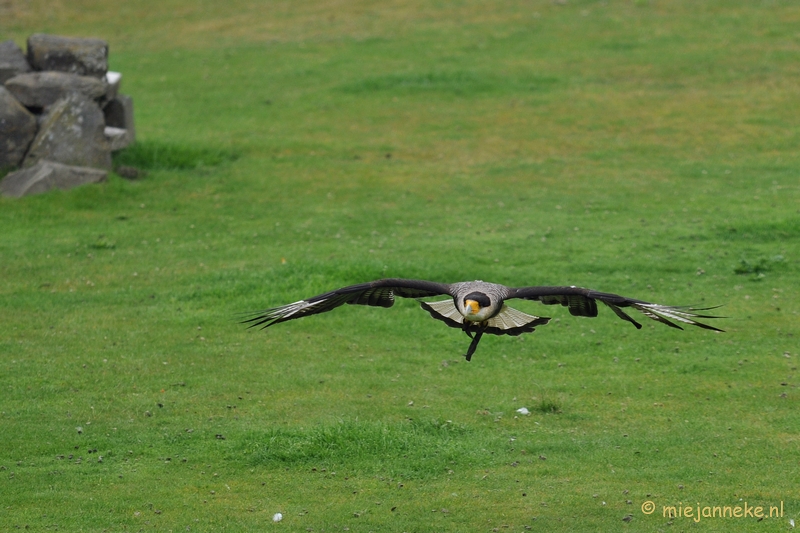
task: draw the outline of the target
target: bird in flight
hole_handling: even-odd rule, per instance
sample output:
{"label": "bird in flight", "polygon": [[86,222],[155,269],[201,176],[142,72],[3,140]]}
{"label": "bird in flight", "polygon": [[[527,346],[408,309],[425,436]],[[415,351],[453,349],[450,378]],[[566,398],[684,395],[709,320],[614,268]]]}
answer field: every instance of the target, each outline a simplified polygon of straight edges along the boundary
{"label": "bird in flight", "polygon": [[421,307],[437,319],[454,328],[461,329],[472,339],[465,356],[470,361],[483,334],[506,335],[516,336],[534,331],[536,326],[547,324],[552,318],[531,315],[507,306],[506,301],[512,299],[535,300],[547,305],[559,304],[568,308],[572,316],[597,317],[599,301],[609,307],[618,317],[631,323],[639,330],[642,326],[622,309],[633,308],[649,318],[674,328],[683,329],[679,324],[687,324],[715,331],[724,331],[694,319],[711,319],[720,317],[698,313],[715,307],[699,308],[661,305],[613,294],[572,286],[537,286],[516,288],[481,281],[461,282],[450,284],[408,279],[383,279],[341,288],[289,304],[260,311],[242,322],[263,328],[282,322],[330,311],[344,304],[366,305],[387,308],[393,306],[395,296],[418,299],[427,297],[448,296],[445,300],[430,302],[420,301]]}

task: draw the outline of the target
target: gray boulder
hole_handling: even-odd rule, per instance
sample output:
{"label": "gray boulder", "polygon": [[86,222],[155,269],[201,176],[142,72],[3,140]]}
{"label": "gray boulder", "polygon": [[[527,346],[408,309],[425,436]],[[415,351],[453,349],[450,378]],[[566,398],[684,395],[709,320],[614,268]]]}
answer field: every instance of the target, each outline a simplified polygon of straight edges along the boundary
{"label": "gray boulder", "polygon": [[31,68],[26,59],[22,51],[13,40],[0,42],[0,84],[4,84],[5,81],[19,74],[30,72]]}
{"label": "gray boulder", "polygon": [[9,91],[0,85],[0,170],[18,166],[21,162],[28,147],[36,134],[37,124],[35,116],[19,103]]}
{"label": "gray boulder", "polygon": [[98,77],[103,77],[108,69],[108,43],[100,39],[74,38],[42,34],[34,34],[29,37],[27,42],[28,60],[31,66],[36,70],[44,71],[51,70]]}
{"label": "gray boulder", "polygon": [[108,71],[105,76],[104,79],[106,87],[106,93],[104,96],[104,101],[110,101],[114,99],[117,95],[121,84],[122,74],[118,72],[112,71]]}
{"label": "gray boulder", "polygon": [[127,130],[114,127],[106,126],[104,130],[104,134],[109,144],[111,152],[114,152],[122,149],[128,146],[131,142],[129,138]]}
{"label": "gray boulder", "polygon": [[6,81],[5,86],[24,106],[34,108],[45,108],[70,93],[79,93],[91,99],[98,99],[106,95],[106,86],[104,81],[98,78],[60,72],[49,71],[27,73],[18,75]]}
{"label": "gray boulder", "polygon": [[135,141],[135,130],[133,106],[133,101],[131,97],[127,95],[119,94],[105,105],[104,110],[105,121],[107,126],[122,129],[126,131],[125,147]]}
{"label": "gray boulder", "polygon": [[105,181],[107,177],[107,172],[93,168],[65,165],[50,161],[42,160],[34,166],[8,174],[0,183],[0,193],[6,196],[18,197],[46,192],[53,189],[59,189],[66,190],[80,185]]}
{"label": "gray boulder", "polygon": [[112,164],[110,147],[104,135],[105,123],[103,113],[96,102],[78,93],[73,93],[51,105],[40,122],[39,131],[32,143],[23,162],[23,167],[31,167],[40,160],[48,160],[70,165],[110,169]]}

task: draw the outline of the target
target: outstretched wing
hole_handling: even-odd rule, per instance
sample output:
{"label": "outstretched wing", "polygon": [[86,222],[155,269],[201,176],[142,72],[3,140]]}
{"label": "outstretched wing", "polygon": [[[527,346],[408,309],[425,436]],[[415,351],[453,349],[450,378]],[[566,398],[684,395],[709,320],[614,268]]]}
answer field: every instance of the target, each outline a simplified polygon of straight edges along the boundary
{"label": "outstretched wing", "polygon": [[678,329],[683,329],[678,323],[691,325],[715,331],[724,331],[715,327],[696,321],[695,319],[712,319],[721,317],[698,313],[716,308],[712,307],[701,308],[686,306],[669,306],[651,303],[610,293],[605,293],[588,289],[571,286],[572,287],[533,287],[511,288],[508,298],[518,298],[539,301],[547,305],[559,304],[568,307],[571,314],[575,316],[592,317],[597,317],[597,301],[599,300],[612,309],[617,316],[633,324],[638,329],[643,326],[621,309],[629,307],[639,311],[649,318]]}
{"label": "outstretched wing", "polygon": [[410,298],[418,298],[443,295],[449,295],[450,285],[421,280],[395,279],[384,279],[345,287],[285,305],[267,309],[253,313],[251,317],[242,322],[249,323],[251,327],[262,326],[262,329],[277,323],[329,311],[346,303],[351,304],[375,306],[388,308],[393,305],[395,296]]}

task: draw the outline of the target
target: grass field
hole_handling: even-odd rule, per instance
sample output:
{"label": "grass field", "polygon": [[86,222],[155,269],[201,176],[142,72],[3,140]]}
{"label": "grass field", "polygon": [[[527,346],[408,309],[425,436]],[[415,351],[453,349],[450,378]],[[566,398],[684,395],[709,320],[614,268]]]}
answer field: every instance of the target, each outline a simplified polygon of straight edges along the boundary
{"label": "grass field", "polygon": [[[123,92],[134,96],[139,143],[117,159],[148,172],[135,183],[112,175],[106,184],[18,199],[0,199],[0,425],[0,531],[62,531],[785,531],[800,519],[800,347],[800,135],[800,7],[791,1],[580,1],[339,2],[0,0],[0,37],[21,44],[34,31],[108,39],[111,68],[123,72]],[[513,285],[574,284],[667,304],[721,304],[723,333],[674,330],[649,321],[639,332],[604,308],[597,319],[573,318],[563,309],[522,302],[521,310],[555,317],[550,324],[518,338],[486,336],[470,364],[462,356],[470,339],[432,319],[413,301],[399,301],[392,310],[353,307],[255,332],[237,323],[238,314],[297,300],[340,286],[384,277],[405,277],[449,281],[480,279]],[[703,517],[703,506],[762,507],[767,517]],[[682,510],[679,518],[663,516],[667,506]]]}

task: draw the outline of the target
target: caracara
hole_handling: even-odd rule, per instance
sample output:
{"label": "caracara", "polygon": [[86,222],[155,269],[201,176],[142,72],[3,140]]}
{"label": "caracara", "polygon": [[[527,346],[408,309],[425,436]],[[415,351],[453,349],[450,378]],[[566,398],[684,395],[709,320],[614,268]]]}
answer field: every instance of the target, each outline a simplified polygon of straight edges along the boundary
{"label": "caracara", "polygon": [[677,322],[716,331],[723,331],[693,319],[719,317],[697,313],[714,308],[660,305],[618,295],[572,286],[539,286],[514,288],[482,281],[462,282],[448,284],[421,280],[399,279],[382,279],[341,288],[289,304],[260,311],[244,321],[252,327],[259,326],[263,328],[282,322],[329,311],[346,303],[389,308],[393,305],[395,296],[418,299],[427,297],[448,296],[446,300],[431,302],[420,301],[420,305],[435,318],[463,331],[472,339],[465,357],[470,362],[483,333],[514,336],[534,331],[535,326],[547,324],[551,318],[530,315],[507,306],[506,301],[514,298],[538,301],[546,305],[558,304],[568,307],[572,316],[597,317],[597,301],[604,303],[620,318],[631,323],[638,329],[643,326],[621,309],[630,307],[650,318],[674,328],[683,329]]}

